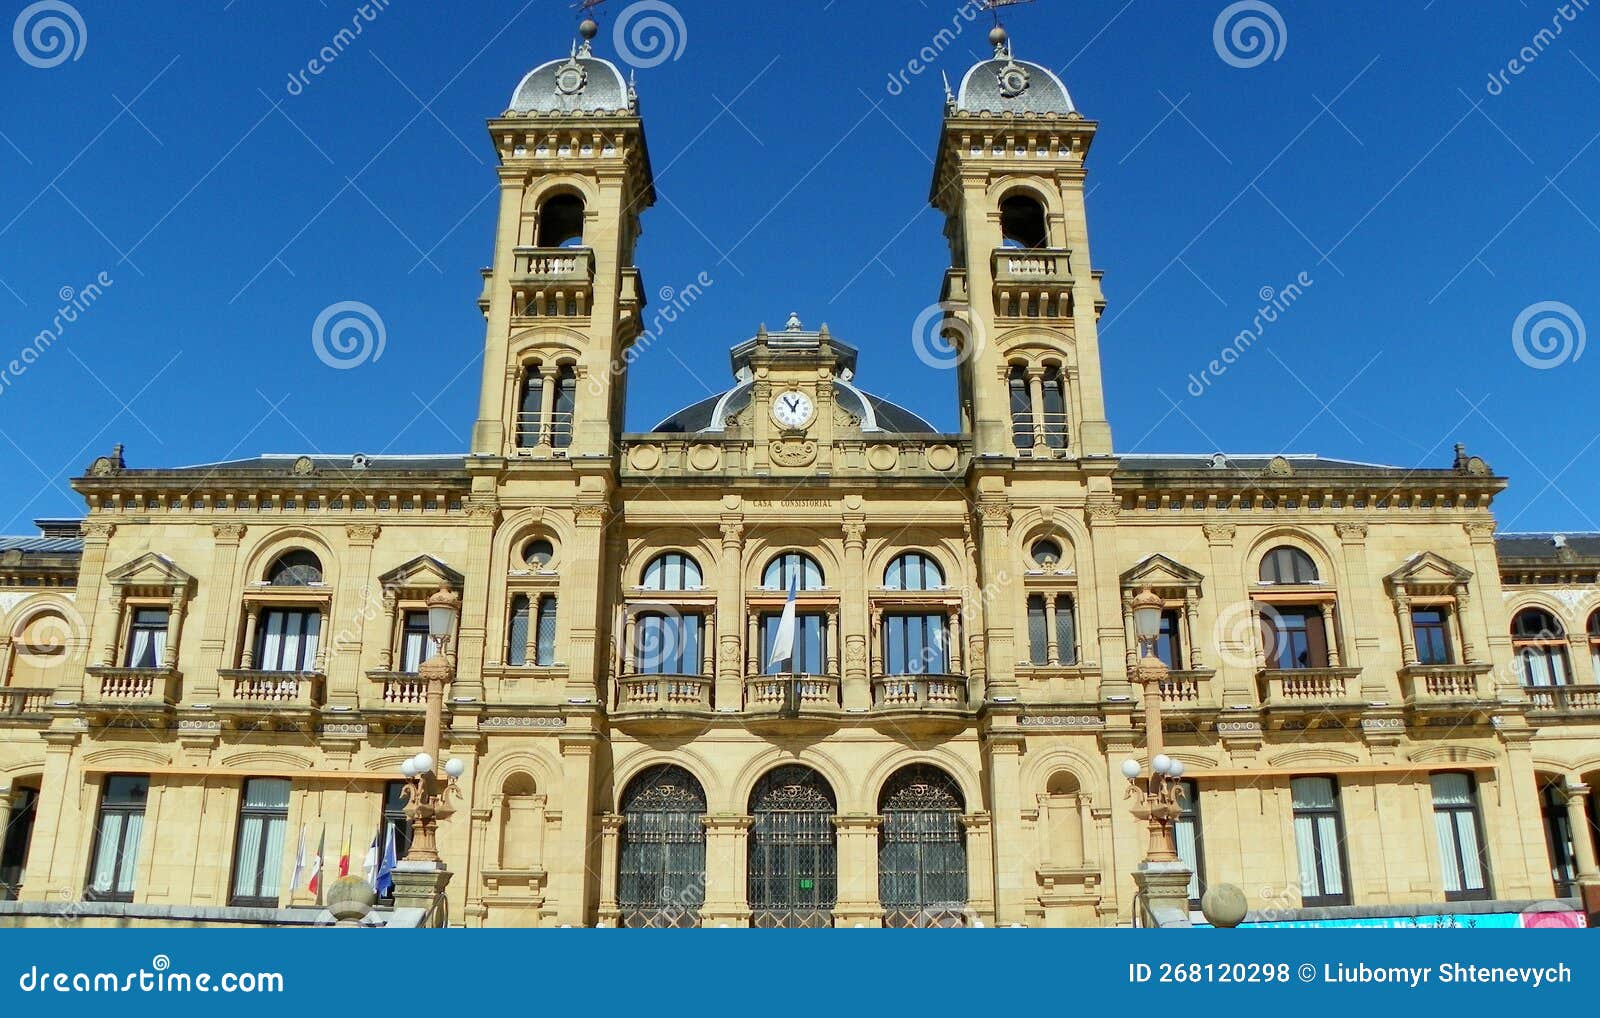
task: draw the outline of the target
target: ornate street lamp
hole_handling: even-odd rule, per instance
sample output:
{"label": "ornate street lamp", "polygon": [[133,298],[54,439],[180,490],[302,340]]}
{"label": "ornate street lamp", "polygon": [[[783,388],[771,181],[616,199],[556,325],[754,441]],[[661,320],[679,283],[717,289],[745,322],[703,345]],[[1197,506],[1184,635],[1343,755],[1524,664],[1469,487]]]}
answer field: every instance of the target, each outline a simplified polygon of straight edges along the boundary
{"label": "ornate street lamp", "polygon": [[411,823],[412,839],[405,860],[417,862],[439,862],[436,840],[437,823],[454,813],[446,798],[461,796],[456,781],[465,771],[464,761],[456,757],[442,764],[445,780],[441,781],[435,770],[441,751],[443,699],[445,687],[455,676],[454,660],[447,650],[455,630],[460,610],[460,597],[444,586],[427,600],[429,635],[435,646],[435,654],[420,665],[419,674],[427,686],[423,750],[402,764],[399,771],[407,782],[405,812]]}
{"label": "ornate street lamp", "polygon": [[1179,781],[1184,769],[1182,762],[1164,754],[1161,709],[1162,687],[1171,673],[1154,651],[1162,616],[1162,600],[1146,587],[1133,600],[1133,615],[1140,651],[1136,668],[1138,681],[1142,684],[1146,719],[1146,746],[1152,772],[1148,777],[1141,777],[1143,769],[1137,760],[1127,759],[1120,769],[1129,782],[1128,797],[1135,800],[1134,815],[1148,823],[1150,837],[1145,863],[1173,863],[1178,861],[1173,825],[1181,813],[1180,799],[1184,790]]}

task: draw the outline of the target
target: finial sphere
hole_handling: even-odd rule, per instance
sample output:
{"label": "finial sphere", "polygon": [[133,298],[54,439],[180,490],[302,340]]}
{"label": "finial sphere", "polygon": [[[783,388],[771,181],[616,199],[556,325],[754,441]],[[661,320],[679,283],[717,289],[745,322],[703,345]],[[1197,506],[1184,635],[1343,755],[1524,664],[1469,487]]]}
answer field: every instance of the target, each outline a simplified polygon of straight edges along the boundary
{"label": "finial sphere", "polygon": [[1006,42],[1008,38],[1007,31],[1001,26],[998,25],[991,29],[988,35],[988,39],[991,45],[995,46],[999,46]]}
{"label": "finial sphere", "polygon": [[598,33],[599,26],[596,21],[591,18],[585,18],[579,23],[578,30],[580,36],[587,40],[591,40],[595,38]]}

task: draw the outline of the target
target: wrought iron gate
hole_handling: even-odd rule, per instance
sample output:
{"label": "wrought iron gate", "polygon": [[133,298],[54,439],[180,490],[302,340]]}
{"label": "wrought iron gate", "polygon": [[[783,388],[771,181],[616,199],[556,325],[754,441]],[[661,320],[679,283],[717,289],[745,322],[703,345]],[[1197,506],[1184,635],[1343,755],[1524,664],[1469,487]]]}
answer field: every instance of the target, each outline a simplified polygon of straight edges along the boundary
{"label": "wrought iron gate", "polygon": [[915,765],[898,770],[884,787],[879,806],[883,820],[879,850],[879,895],[886,927],[967,925],[968,878],[964,831],[961,825],[963,802],[959,788],[949,775],[933,766]]}
{"label": "wrought iron gate", "polygon": [[699,910],[705,900],[705,831],[701,818],[707,808],[705,793],[697,780],[681,767],[663,764],[643,772],[629,784],[622,801],[623,822],[619,858],[618,897],[621,925],[628,927],[693,927],[699,925]]}
{"label": "wrought iron gate", "polygon": [[837,895],[837,858],[835,830],[832,821],[836,808],[834,794],[825,779],[808,767],[787,764],[765,774],[752,793],[750,809],[754,819],[749,839],[748,872],[748,896],[755,927],[831,927],[832,911]]}

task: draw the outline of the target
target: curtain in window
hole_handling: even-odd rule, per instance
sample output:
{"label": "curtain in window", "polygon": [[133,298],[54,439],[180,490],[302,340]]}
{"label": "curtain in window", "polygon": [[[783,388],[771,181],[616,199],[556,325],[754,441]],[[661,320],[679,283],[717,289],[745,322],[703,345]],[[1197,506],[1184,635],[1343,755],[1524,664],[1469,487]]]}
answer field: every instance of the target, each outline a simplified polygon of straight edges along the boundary
{"label": "curtain in window", "polygon": [[433,656],[433,648],[426,622],[426,612],[413,612],[406,615],[402,641],[402,664],[401,671],[409,674],[418,672],[421,665]]}
{"label": "curtain in window", "polygon": [[551,594],[540,598],[537,636],[536,657],[536,665],[553,665],[556,660],[555,650],[557,627],[557,598]]}
{"label": "curtain in window", "polygon": [[1476,820],[1476,804],[1472,781],[1467,774],[1434,774],[1431,779],[1435,812],[1435,825],[1447,893],[1483,890],[1485,885]]}
{"label": "curtain in window", "polygon": [[90,889],[101,894],[117,891],[117,863],[125,826],[128,816],[121,813],[108,813],[101,816],[95,855],[95,869]]}
{"label": "curtain in window", "polygon": [[132,633],[132,641],[128,661],[128,667],[139,668],[155,667],[156,656],[152,649],[153,643],[153,633],[146,629],[135,628]]}
{"label": "curtain in window", "polygon": [[1174,826],[1174,835],[1179,861],[1192,872],[1187,893],[1191,901],[1200,897],[1199,882],[1199,870],[1197,846],[1197,826],[1195,818],[1191,816],[1180,816]]}
{"label": "curtain in window", "polygon": [[1341,870],[1336,791],[1332,780],[1325,778],[1298,778],[1291,782],[1297,850],[1300,867],[1302,894],[1307,897],[1321,897],[1343,895],[1344,888]]}

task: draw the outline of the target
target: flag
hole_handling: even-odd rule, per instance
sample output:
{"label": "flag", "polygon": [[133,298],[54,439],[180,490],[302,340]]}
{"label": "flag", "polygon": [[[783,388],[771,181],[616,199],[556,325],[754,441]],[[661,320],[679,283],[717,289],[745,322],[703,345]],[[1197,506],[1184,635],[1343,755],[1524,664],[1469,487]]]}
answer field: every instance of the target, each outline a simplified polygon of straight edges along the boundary
{"label": "flag", "polygon": [[338,871],[339,877],[350,876],[351,848],[349,830],[346,826],[342,848],[342,853],[339,860]]}
{"label": "flag", "polygon": [[389,897],[393,892],[393,872],[398,862],[396,850],[396,835],[394,826],[388,826],[385,839],[381,862],[378,867],[375,889],[379,897]]}
{"label": "flag", "polygon": [[379,848],[378,838],[376,834],[363,861],[363,874],[368,884],[376,890],[378,886]]}
{"label": "flag", "polygon": [[320,901],[320,879],[325,853],[326,825],[324,824],[319,840],[317,852],[312,858],[310,868],[310,875],[307,886],[307,890]]}
{"label": "flag", "polygon": [[294,888],[299,887],[300,877],[307,867],[306,842],[307,825],[303,824],[299,835],[298,846],[289,886],[292,894]]}
{"label": "flag", "polygon": [[767,664],[769,670],[781,661],[790,661],[792,670],[792,663],[796,622],[796,598],[798,578],[798,568],[791,575],[786,602],[773,641],[772,649]]}

